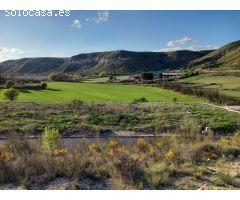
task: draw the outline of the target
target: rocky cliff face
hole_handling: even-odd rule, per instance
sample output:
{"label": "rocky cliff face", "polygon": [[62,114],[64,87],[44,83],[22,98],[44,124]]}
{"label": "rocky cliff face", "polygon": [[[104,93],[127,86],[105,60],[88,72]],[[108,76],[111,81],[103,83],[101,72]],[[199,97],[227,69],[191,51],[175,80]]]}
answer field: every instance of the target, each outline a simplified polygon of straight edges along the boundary
{"label": "rocky cliff face", "polygon": [[142,52],[120,51],[112,51],[110,52],[101,52],[93,53],[81,54],[68,58],[27,58],[16,60],[11,60],[0,63],[0,70],[8,73],[25,74],[44,74],[61,72],[68,73],[70,72],[75,73],[79,72],[85,74],[97,74],[103,70],[112,73],[124,73],[148,71],[158,71],[166,69],[178,69],[187,66],[190,62],[207,54],[210,51],[201,51],[197,52],[191,51],[162,52]]}

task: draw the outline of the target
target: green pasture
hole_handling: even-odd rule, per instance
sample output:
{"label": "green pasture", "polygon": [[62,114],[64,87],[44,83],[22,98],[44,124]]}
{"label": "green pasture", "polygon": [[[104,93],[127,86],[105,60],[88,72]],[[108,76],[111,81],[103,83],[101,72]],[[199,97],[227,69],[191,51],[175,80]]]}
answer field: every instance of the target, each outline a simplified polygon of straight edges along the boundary
{"label": "green pasture", "polygon": [[208,74],[202,74],[200,75],[191,77],[179,80],[179,82],[187,83],[191,83],[195,85],[198,85],[204,88],[207,88],[218,89],[227,95],[232,96],[238,98],[240,98],[240,76],[228,75],[222,76],[224,75]]}
{"label": "green pasture", "polygon": [[[130,102],[137,98],[145,97],[148,101],[153,102],[172,102],[174,97],[177,98],[177,102],[200,102],[205,101],[202,99],[185,95],[172,91],[155,87],[149,86],[130,85],[110,84],[84,83],[55,82],[48,82],[48,90],[19,90],[20,94],[19,93],[18,101],[39,102],[67,102],[76,99],[89,102],[93,101],[96,102]],[[0,100],[3,101],[2,90],[0,92]]]}

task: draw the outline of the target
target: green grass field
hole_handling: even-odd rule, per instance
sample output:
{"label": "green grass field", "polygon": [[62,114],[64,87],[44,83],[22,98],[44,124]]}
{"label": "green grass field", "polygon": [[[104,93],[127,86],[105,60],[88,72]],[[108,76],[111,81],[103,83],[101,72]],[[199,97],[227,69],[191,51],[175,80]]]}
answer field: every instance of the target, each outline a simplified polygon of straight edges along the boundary
{"label": "green grass field", "polygon": [[[20,94],[17,101],[51,102],[66,102],[70,101],[74,99],[78,99],[89,102],[91,101],[100,102],[130,102],[137,98],[145,97],[148,101],[153,102],[172,102],[174,97],[176,97],[178,102],[200,102],[205,100],[190,96],[184,95],[176,92],[164,89],[148,86],[125,85],[111,84],[84,83],[83,83],[49,82],[47,90],[20,90]],[[1,95],[0,100],[3,101],[2,91],[0,90]]]}
{"label": "green grass field", "polygon": [[200,75],[191,77],[179,80],[179,82],[188,83],[190,83],[201,86],[204,88],[212,88],[221,90],[224,93],[229,96],[234,96],[232,97],[240,98],[240,76],[228,75],[224,76],[213,74],[202,74]]}

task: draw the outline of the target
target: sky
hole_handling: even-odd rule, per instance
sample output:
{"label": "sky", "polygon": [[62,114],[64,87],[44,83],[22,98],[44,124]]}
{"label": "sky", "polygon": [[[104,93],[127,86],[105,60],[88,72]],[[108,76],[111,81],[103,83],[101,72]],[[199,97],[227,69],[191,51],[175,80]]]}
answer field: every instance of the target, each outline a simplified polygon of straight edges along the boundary
{"label": "sky", "polygon": [[0,62],[6,60],[27,57],[69,57],[81,53],[117,50],[144,51],[169,51],[185,49],[194,50],[214,49],[222,46],[226,44],[240,39],[240,11],[113,11],[70,11],[70,16],[44,16],[40,17],[24,16],[5,16],[7,11],[0,11]]}

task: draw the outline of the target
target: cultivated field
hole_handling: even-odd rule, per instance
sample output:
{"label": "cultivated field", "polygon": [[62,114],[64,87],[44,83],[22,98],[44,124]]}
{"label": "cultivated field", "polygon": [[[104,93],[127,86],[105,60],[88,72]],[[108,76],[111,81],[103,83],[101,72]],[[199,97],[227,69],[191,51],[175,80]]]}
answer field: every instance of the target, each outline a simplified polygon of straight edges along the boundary
{"label": "cultivated field", "polygon": [[[148,86],[127,85],[109,84],[86,83],[52,82],[48,82],[48,90],[28,90],[20,89],[20,94],[17,101],[52,102],[68,102],[75,99],[79,99],[83,101],[92,102],[90,101],[99,102],[132,102],[136,98],[145,97],[148,101],[153,102],[172,102],[174,97],[177,98],[177,102],[203,102],[204,100],[196,97],[184,95],[176,92],[164,89]],[[2,95],[0,100],[3,100]]]}
{"label": "cultivated field", "polygon": [[239,99],[240,99],[240,77],[239,73],[235,72],[237,73],[225,73],[227,74],[222,73],[218,73],[200,74],[200,75],[187,78],[179,80],[179,82],[188,83],[189,83],[200,86],[207,89],[209,88],[213,89],[217,89],[229,96],[235,97]]}

